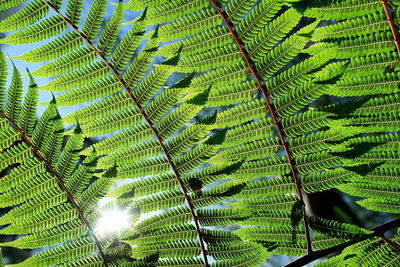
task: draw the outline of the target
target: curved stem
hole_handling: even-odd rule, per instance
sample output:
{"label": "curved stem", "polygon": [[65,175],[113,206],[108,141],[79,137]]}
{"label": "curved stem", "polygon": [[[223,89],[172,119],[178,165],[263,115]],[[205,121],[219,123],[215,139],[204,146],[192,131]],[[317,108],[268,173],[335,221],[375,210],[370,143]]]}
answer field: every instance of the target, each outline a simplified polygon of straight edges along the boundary
{"label": "curved stem", "polygon": [[205,266],[209,266],[205,244],[196,212],[190,198],[186,187],[182,179],[180,174],[175,165],[170,154],[165,145],[161,137],[158,133],[150,119],[145,112],[121,76],[118,72],[114,67],[96,47],[92,44],[82,32],[61,13],[58,10],[58,9],[51,4],[46,0],[45,0],[46,4],[58,14],[75,32],[86,44],[90,46],[94,53],[96,53],[103,61],[117,79],[126,92],[127,92],[133,103],[151,130],[154,136],[161,147],[166,158],[174,174],[184,196],[186,202],[188,206],[194,222],[197,234],[199,238],[200,245],[202,252],[204,260]]}
{"label": "curved stem", "polygon": [[75,200],[73,196],[68,190],[64,182],[61,177],[57,174],[55,170],[49,162],[41,153],[38,148],[34,146],[34,145],[30,140],[28,136],[20,129],[16,123],[12,120],[4,113],[0,111],[0,116],[8,120],[9,123],[15,128],[22,138],[29,146],[34,152],[37,157],[43,161],[48,169],[57,180],[59,184],[66,194],[67,195],[67,199],[73,206],[78,212],[79,216],[84,223],[88,229],[94,240],[97,248],[105,266],[107,267],[109,266],[106,259],[105,255],[101,247],[100,242],[94,233],[94,231],[89,221],[86,217],[83,211],[79,206]]}
{"label": "curved stem", "polygon": [[381,236],[382,239],[391,247],[400,254],[400,249],[399,245],[398,245],[393,241],[385,236]]}
{"label": "curved stem", "polygon": [[238,36],[234,30],[231,26],[229,21],[223,11],[220,9],[215,0],[210,0],[211,3],[217,11],[226,25],[233,38],[239,49],[247,65],[249,70],[255,79],[258,85],[258,89],[260,89],[266,101],[266,106],[265,108],[267,113],[270,113],[276,127],[280,140],[282,146],[287,156],[290,167],[291,172],[296,188],[298,198],[302,204],[303,208],[303,219],[306,236],[308,254],[312,252],[311,238],[310,235],[308,219],[306,215],[303,195],[301,189],[301,185],[297,170],[291,153],[283,131],[282,127],[280,123],[274,107],[269,98],[268,93],[266,89],[261,80],[261,78],[257,72],[247,52],[244,48]]}
{"label": "curved stem", "polygon": [[[398,218],[378,226],[370,229],[373,233],[366,235],[360,237],[360,238],[349,241],[330,248],[314,251],[305,256],[301,257],[285,266],[288,267],[293,267],[302,266],[312,262],[313,261],[329,255],[340,251],[347,247],[367,239],[373,237],[380,236],[378,237],[383,237],[384,233],[396,227],[400,226],[400,218]],[[399,252],[398,248],[399,248],[397,244],[390,240],[385,237],[383,238],[386,242],[385,238],[395,245],[395,247],[392,246],[393,249]]]}
{"label": "curved stem", "polygon": [[389,0],[381,0],[381,1],[383,5],[386,16],[390,26],[391,31],[393,35],[397,51],[400,57],[400,38],[398,33],[396,29],[396,25],[395,24],[389,8],[388,1]]}

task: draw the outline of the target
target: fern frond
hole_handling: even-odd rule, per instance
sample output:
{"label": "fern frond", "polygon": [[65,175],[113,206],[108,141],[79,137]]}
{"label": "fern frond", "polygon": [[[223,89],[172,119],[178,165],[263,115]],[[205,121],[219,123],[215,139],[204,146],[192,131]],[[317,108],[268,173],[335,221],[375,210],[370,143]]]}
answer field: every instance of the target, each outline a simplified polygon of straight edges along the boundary
{"label": "fern frond", "polygon": [[105,11],[107,2],[103,0],[95,0],[92,5],[87,16],[87,18],[84,23],[82,27],[82,33],[89,39],[87,40],[93,41],[96,36],[97,35],[101,25],[102,17]]}
{"label": "fern frond", "polygon": [[248,161],[244,163],[241,167],[235,174],[235,176],[245,178],[255,178],[261,176],[268,176],[288,174],[289,172],[289,165],[286,158],[282,157],[275,156],[265,160],[255,161]]}
{"label": "fern frond", "polygon": [[12,120],[16,120],[19,118],[22,102],[21,104],[22,98],[22,82],[19,71],[17,69],[14,64],[13,66],[13,74],[11,80],[11,84],[8,91],[7,97],[7,101],[5,107],[5,112],[10,119]]}
{"label": "fern frond", "polygon": [[201,32],[214,26],[218,26],[221,22],[220,17],[216,11],[212,9],[207,9],[185,16],[166,25],[160,26],[159,31],[159,41],[168,41],[181,38],[188,36],[194,35]]}
{"label": "fern frond", "polygon": [[230,161],[236,161],[242,159],[251,160],[273,156],[275,153],[279,142],[277,138],[272,138],[270,139],[266,139],[256,140],[253,142],[239,146],[234,147],[224,150],[213,157],[211,162]]}
{"label": "fern frond", "polygon": [[273,212],[278,210],[283,212],[286,211],[291,211],[292,207],[297,203],[298,203],[298,199],[293,195],[282,195],[284,196],[279,196],[267,198],[256,198],[238,201],[230,204],[234,207],[242,208],[246,207],[256,211],[269,212],[269,211]]}
{"label": "fern frond", "polygon": [[266,181],[261,180],[259,181],[255,181],[250,183],[239,193],[238,197],[245,198],[253,198],[265,196],[265,192],[267,192],[269,196],[280,195],[291,193],[295,191],[295,186],[293,183],[293,178],[289,176],[286,176],[281,178],[271,178]]}
{"label": "fern frond", "polygon": [[185,56],[197,53],[203,52],[232,43],[231,37],[229,32],[224,28],[220,27],[216,27],[204,32],[199,33],[199,34],[175,43],[169,44],[164,46],[160,48],[157,54],[164,56],[173,56],[181,47],[181,55]]}
{"label": "fern frond", "polygon": [[[138,123],[138,124],[107,139],[105,139],[93,145],[93,147],[99,155],[107,154],[113,152],[115,148],[115,150],[124,148],[130,144],[134,143],[138,143],[142,141],[151,137],[151,130],[147,128],[147,126],[143,123]],[[89,153],[90,149],[84,151],[85,154]]]}
{"label": "fern frond", "polygon": [[176,19],[203,9],[203,8],[208,6],[208,2],[205,0],[196,0],[188,2],[184,0],[177,0],[177,1],[166,3],[162,5],[152,8],[148,9],[148,14],[147,23],[152,24],[167,22]]}
{"label": "fern frond", "polygon": [[320,233],[338,238],[347,239],[351,239],[355,237],[365,235],[371,233],[371,231],[365,230],[358,227],[354,225],[341,223],[324,219],[313,217],[310,220],[311,228]]}
{"label": "fern frond", "polygon": [[199,254],[201,252],[199,251],[200,247],[196,241],[175,241],[173,242],[166,242],[162,244],[156,244],[137,247],[132,249],[132,256],[138,258],[146,257],[155,253],[159,254],[162,258],[173,257],[193,257]]}
{"label": "fern frond", "polygon": [[357,17],[353,19],[343,21],[343,22],[325,27],[321,27],[317,29],[313,35],[313,39],[318,40],[322,40],[330,38],[336,38],[352,36],[357,36],[362,35],[368,33],[372,33],[387,30],[388,26],[385,14],[382,12],[378,13],[374,13],[361,17]]}
{"label": "fern frond", "polygon": [[36,120],[36,108],[38,100],[38,94],[37,85],[36,83],[30,75],[30,82],[27,94],[26,95],[23,104],[21,108],[21,113],[19,117],[18,124],[19,126],[20,124],[20,129],[28,135],[26,136],[32,136],[32,135]]}
{"label": "fern frond", "polygon": [[308,154],[330,149],[339,148],[345,146],[339,141],[341,141],[348,137],[355,135],[361,131],[357,128],[346,127],[342,127],[338,126],[325,131],[321,131],[307,135],[304,135],[297,138],[294,138],[289,141],[292,151],[294,155]]}
{"label": "fern frond", "polygon": [[112,16],[106,25],[105,28],[102,32],[99,39],[99,50],[104,56],[108,56],[109,55],[114,44],[118,36],[118,32],[120,27],[120,25],[123,19],[123,10],[122,3],[118,2],[117,6]]}
{"label": "fern frond", "polygon": [[252,100],[252,101],[239,105],[223,112],[218,116],[216,123],[217,127],[221,128],[234,126],[255,119],[262,117],[265,112],[265,100]]}
{"label": "fern frond", "polygon": [[337,52],[336,58],[347,58],[352,57],[355,55],[360,56],[364,56],[377,53],[384,53],[393,51],[394,47],[391,34],[389,31],[385,31],[372,35],[365,35],[357,37],[351,37],[339,39],[335,44],[331,43],[320,43],[312,46],[304,51],[314,54],[334,48]]}
{"label": "fern frond", "polygon": [[0,53],[0,108],[3,108],[4,104],[5,96],[5,86],[7,78],[7,65],[5,55],[2,53]]}
{"label": "fern frond", "polygon": [[81,14],[82,12],[83,0],[71,0],[73,1],[68,1],[66,12],[66,16],[72,24],[76,25],[79,24],[79,20],[82,14]]}
{"label": "fern frond", "polygon": [[120,71],[125,67],[131,57],[133,52],[138,46],[140,41],[140,37],[145,29],[144,21],[146,14],[143,14],[136,22],[131,28],[128,33],[124,36],[120,43],[116,48],[112,56],[111,62],[116,69]]}
{"label": "fern frond", "polygon": [[295,65],[284,72],[273,78],[266,83],[266,89],[270,92],[271,96],[276,97],[286,94],[289,90],[293,89],[314,76],[313,72],[314,72],[323,66],[331,57],[332,51],[323,52],[316,56],[303,61],[300,63]]}
{"label": "fern frond", "polygon": [[86,136],[93,136],[100,135],[112,132],[122,128],[126,128],[139,122],[141,118],[137,110],[132,108],[128,108],[128,109],[115,113],[110,116],[101,118],[101,119],[89,122],[89,123],[82,125],[82,129]]}
{"label": "fern frond", "polygon": [[293,9],[289,9],[277,18],[273,20],[269,23],[255,36],[248,42],[246,47],[249,54],[254,60],[258,60],[262,57],[278,42],[294,27],[298,24],[301,17],[302,16]]}
{"label": "fern frond", "polygon": [[274,47],[269,52],[262,56],[256,64],[256,67],[260,76],[265,79],[267,79],[273,74],[285,65],[297,55],[304,47],[309,40],[309,38],[305,36],[304,37],[300,30],[298,33],[289,37],[281,43]]}
{"label": "fern frond", "polygon": [[255,139],[260,139],[266,136],[271,136],[273,132],[272,127],[273,123],[271,118],[263,118],[257,121],[242,125],[236,128],[233,128],[227,131],[223,145],[228,146],[232,146],[239,145],[244,143],[249,142]]}
{"label": "fern frond", "polygon": [[22,3],[24,2],[20,0],[12,0],[10,1],[2,1],[0,6],[0,10],[4,10],[17,6]]}
{"label": "fern frond", "polygon": [[29,44],[34,42],[38,42],[44,39],[47,39],[56,35],[66,30],[66,24],[59,16],[54,16],[42,21],[40,24],[35,24],[32,26],[23,30],[17,32],[3,39],[1,39],[1,43],[6,44]]}
{"label": "fern frond", "polygon": [[259,3],[254,7],[246,17],[237,24],[237,30],[239,38],[247,42],[269,22],[273,16],[277,13],[284,3],[284,1],[278,0],[264,0]]}
{"label": "fern frond", "polygon": [[23,60],[29,62],[39,62],[53,59],[64,55],[67,53],[72,51],[77,48],[81,47],[81,41],[75,32],[69,32],[54,40],[39,47],[29,51],[20,56],[13,57],[14,59]]}
{"label": "fern frond", "polygon": [[320,173],[316,173],[308,175],[302,177],[302,184],[305,191],[309,193],[327,190],[334,188],[342,184],[353,181],[359,179],[359,175],[346,169],[338,168],[339,169],[329,170]]}
{"label": "fern frond", "polygon": [[292,228],[288,228],[286,229],[282,227],[277,228],[269,227],[263,227],[259,228],[242,228],[234,232],[241,237],[248,240],[255,241],[275,241],[291,243],[291,242],[295,243],[300,242],[304,239],[304,233],[300,229]]}
{"label": "fern frond", "polygon": [[345,72],[344,77],[346,78],[350,78],[358,76],[365,76],[377,74],[382,74],[386,68],[393,68],[394,70],[398,70],[398,59],[399,57],[397,53],[393,52],[387,53],[381,53],[360,57],[356,57],[352,58],[350,63]]}
{"label": "fern frond", "polygon": [[[370,13],[374,13],[375,11],[379,11],[382,7],[380,2],[376,0],[358,0],[342,1],[330,0],[328,1],[314,0],[309,2],[305,1],[307,8],[305,14],[306,16],[323,18],[326,19],[342,19],[356,17],[364,15]],[[304,3],[299,3],[300,6]]]}
{"label": "fern frond", "polygon": [[[0,114],[7,124],[2,124],[1,136],[6,138],[1,141],[0,166],[1,171],[8,174],[0,182],[2,206],[11,208],[0,219],[0,224],[7,225],[0,230],[3,235],[25,234],[18,239],[0,245],[32,249],[43,248],[41,252],[18,264],[20,266],[45,266],[49,264],[62,264],[75,261],[77,257],[96,257],[104,263],[105,259],[100,256],[102,252],[102,246],[94,235],[87,215],[110,187],[113,180],[109,179],[107,184],[102,183],[103,177],[92,179],[96,163],[95,155],[89,156],[79,168],[75,169],[79,158],[83,143],[83,139],[79,126],[63,147],[62,143],[64,135],[63,126],[53,100],[40,118],[36,122],[36,109],[38,93],[35,81],[30,77],[31,81],[18,118],[14,114],[12,119],[6,110],[0,110]],[[14,80],[11,84],[7,97],[8,109],[19,104],[21,97],[15,97],[16,89],[21,90],[19,72],[13,72]],[[11,164],[17,164],[12,168],[8,168]],[[8,140],[15,140],[11,144]],[[63,245],[54,246],[60,243]]]}
{"label": "fern frond", "polygon": [[215,258],[220,260],[233,259],[245,259],[258,254],[265,249],[260,246],[256,246],[258,245],[251,242],[235,245],[230,245],[226,244],[222,245],[214,245],[210,247],[210,254],[214,256]]}
{"label": "fern frond", "polygon": [[235,45],[225,45],[225,46],[208,51],[199,53],[198,54],[190,55],[183,59],[181,61],[177,66],[177,70],[183,72],[201,72],[205,71],[209,69],[213,69],[219,66],[224,65],[229,65],[233,63],[239,62],[243,59],[240,53]]}
{"label": "fern frond", "polygon": [[398,88],[399,74],[395,72],[392,73],[382,74],[366,77],[362,77],[351,79],[345,79],[338,82],[334,87],[331,93],[338,96],[359,96],[375,94],[389,94],[398,92]]}
{"label": "fern frond", "polygon": [[[59,106],[69,106],[83,103],[92,101],[96,99],[110,95],[116,93],[120,91],[120,83],[116,78],[111,76],[111,77],[104,78],[87,85],[65,93],[57,97],[56,100]],[[82,122],[86,122],[86,120],[82,120]]]}
{"label": "fern frond", "polygon": [[53,80],[47,84],[40,87],[40,89],[52,92],[56,92],[69,90],[79,86],[82,86],[95,81],[109,73],[108,72],[108,69],[103,62],[98,61],[93,63],[88,66],[82,68],[77,71],[65,74]]}
{"label": "fern frond", "polygon": [[[32,24],[47,14],[49,10],[49,8],[46,3],[40,0],[36,0],[31,2],[25,7],[14,14],[0,21],[0,32],[6,32],[16,30],[27,26]],[[61,1],[53,0],[49,3],[57,5]]]}

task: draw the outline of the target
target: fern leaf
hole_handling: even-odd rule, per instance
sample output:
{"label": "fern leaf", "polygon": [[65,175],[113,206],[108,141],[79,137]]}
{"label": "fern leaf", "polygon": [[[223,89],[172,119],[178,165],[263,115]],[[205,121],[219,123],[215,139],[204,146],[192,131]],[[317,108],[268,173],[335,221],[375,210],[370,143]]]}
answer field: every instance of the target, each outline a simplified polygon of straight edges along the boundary
{"label": "fern leaf", "polygon": [[98,166],[101,168],[107,167],[111,167],[114,162],[119,165],[130,163],[155,156],[159,156],[162,152],[161,148],[157,142],[153,140],[149,140],[138,144],[138,145],[125,148],[110,154],[100,159]]}
{"label": "fern leaf", "polygon": [[256,255],[262,251],[263,249],[262,247],[250,242],[246,243],[233,245],[216,245],[210,246],[210,251],[209,253],[214,257],[219,260],[236,259],[244,259]]}
{"label": "fern leaf", "polygon": [[272,127],[273,123],[271,118],[262,118],[260,120],[239,126],[239,127],[228,130],[225,137],[224,143],[222,143],[222,146],[233,146],[252,141],[252,140],[256,139],[260,139],[266,136],[272,136]]}
{"label": "fern leaf", "polygon": [[[263,28],[279,10],[284,2],[280,0],[264,0],[257,4],[243,20],[238,23],[237,29],[238,35],[240,39],[246,42],[250,40],[253,36]],[[236,6],[240,7],[241,3]]]}
{"label": "fern leaf", "polygon": [[5,86],[7,78],[7,64],[5,56],[1,51],[0,53],[0,108],[2,109],[4,108],[5,92]]}
{"label": "fern leaf", "polygon": [[240,1],[233,0],[235,1],[232,1],[226,5],[226,12],[228,16],[228,18],[232,23],[236,23],[237,21],[241,20],[242,16],[246,14],[247,12],[256,1],[252,0]]}
{"label": "fern leaf", "polygon": [[[5,19],[0,22],[0,32],[6,32],[16,30],[27,26],[32,24],[47,14],[50,8],[44,2],[40,0],[36,0],[31,2],[25,7],[19,11]],[[60,2],[52,0],[54,1],[48,1],[53,4]]]}
{"label": "fern leaf", "polygon": [[108,56],[117,38],[118,33],[123,17],[123,9],[122,4],[123,3],[119,2],[115,10],[100,36],[99,43],[98,48],[99,46],[99,50],[104,56]]}
{"label": "fern leaf", "polygon": [[[96,81],[83,87],[80,87],[74,90],[69,91],[57,97],[56,100],[59,106],[69,106],[83,103],[87,102],[116,93],[120,90],[120,82],[115,77],[111,76],[111,77],[104,78]],[[86,122],[86,120],[82,120],[82,122]]]}
{"label": "fern leaf", "polygon": [[184,17],[169,24],[159,27],[159,41],[168,41],[196,34],[207,29],[217,26],[221,23],[220,17],[216,11],[212,9],[206,9],[200,11]]}
{"label": "fern leaf", "polygon": [[72,52],[51,62],[47,63],[43,65],[39,68],[32,72],[32,75],[36,77],[47,77],[56,76],[70,71],[88,64],[92,62],[96,59],[96,55],[92,52],[90,48],[86,47],[83,47]]}
{"label": "fern leaf", "polygon": [[0,6],[0,10],[5,10],[16,6],[24,2],[20,0],[11,0],[9,1],[2,1]]}
{"label": "fern leaf", "polygon": [[88,155],[85,159],[72,174],[70,178],[68,180],[66,184],[68,191],[75,197],[81,194],[88,184],[94,173],[95,169],[97,165],[97,155],[95,151],[92,152],[92,153]]}
{"label": "fern leaf", "polygon": [[234,147],[223,151],[219,153],[214,157],[212,158],[212,162],[227,161],[234,161],[242,159],[251,160],[273,156],[275,153],[278,145],[278,141],[275,137],[270,139],[266,139],[256,140],[253,142],[239,146]]}
{"label": "fern leaf", "polygon": [[56,164],[55,170],[61,178],[62,177],[64,176],[69,177],[72,172],[72,171],[79,156],[78,151],[82,146],[83,142],[83,138],[82,133],[80,127],[76,127],[78,128],[75,128],[74,133],[67,142],[65,150],[64,150]]}
{"label": "fern leaf", "polygon": [[29,62],[39,62],[53,59],[64,55],[69,52],[71,52],[75,49],[80,47],[82,43],[78,35],[74,32],[70,32],[63,35],[52,41],[32,50],[28,51],[20,56],[12,57],[19,60],[23,60]]}
{"label": "fern leaf", "polygon": [[79,20],[81,16],[83,3],[83,0],[71,0],[73,1],[68,1],[66,12],[66,16],[72,24],[76,25],[79,24]]}
{"label": "fern leaf", "polygon": [[133,51],[138,47],[140,41],[140,37],[145,29],[144,21],[146,13],[139,18],[129,31],[123,38],[120,43],[116,48],[112,56],[111,62],[116,69],[120,71],[124,68],[127,63],[132,55]]}
{"label": "fern leaf", "polygon": [[295,191],[295,187],[292,180],[292,177],[287,176],[282,178],[271,178],[267,181],[262,181],[252,182],[248,184],[246,188],[241,191],[238,196],[245,198],[254,197],[261,197],[265,195],[263,192],[268,192],[268,196],[280,195],[290,193]]}
{"label": "fern leaf", "polygon": [[290,243],[291,242],[295,243],[301,241],[304,237],[304,233],[299,229],[289,229],[268,227],[263,227],[261,228],[242,228],[234,232],[239,236],[248,240],[257,241],[273,241],[286,242]]}
{"label": "fern leaf", "polygon": [[355,17],[360,16],[380,10],[382,7],[380,2],[375,0],[353,0],[340,2],[335,0],[324,1],[316,0],[308,3],[306,12],[305,13],[306,16],[317,17],[328,19],[342,19]]}
{"label": "fern leaf", "polygon": [[303,175],[302,181],[303,187],[305,191],[309,193],[327,190],[334,188],[342,184],[356,180],[360,176],[355,173],[348,170],[341,168],[337,168],[339,169],[325,171],[320,173],[316,173],[304,176]]}
{"label": "fern leaf", "polygon": [[[142,141],[151,137],[151,130],[147,128],[147,126],[143,123],[139,123],[134,126],[111,137],[103,140],[93,145],[93,147],[99,155],[107,154],[112,152],[116,149],[124,148],[130,144],[134,143],[138,143]],[[84,152],[85,153],[86,149]]]}
{"label": "fern leaf", "polygon": [[97,35],[100,28],[103,14],[104,14],[107,2],[103,0],[95,0],[91,7],[86,19],[83,25],[82,30],[82,31],[88,39],[88,40],[93,41],[96,36]]}
{"label": "fern leaf", "polygon": [[225,111],[218,116],[216,123],[218,127],[228,127],[237,125],[253,119],[258,119],[256,118],[262,117],[265,112],[265,102],[262,100],[254,100],[243,104]]}
{"label": "fern leaf", "polygon": [[38,98],[37,84],[36,83],[33,79],[34,78],[30,77],[30,83],[28,91],[26,95],[21,109],[21,113],[18,121],[18,125],[20,125],[20,129],[24,132],[29,136],[31,136],[33,132],[36,120],[36,109]]}
{"label": "fern leaf", "polygon": [[181,47],[181,55],[185,56],[206,51],[229,44],[232,42],[230,34],[227,29],[220,27],[216,27],[204,32],[199,33],[199,34],[175,43],[169,44],[165,46],[160,47],[157,54],[164,56],[173,56]]}
{"label": "fern leaf", "polygon": [[249,41],[246,47],[250,57],[251,57],[255,60],[258,60],[264,55],[280,40],[295,26],[297,25],[301,17],[294,9],[290,9],[284,13],[277,18],[272,21],[268,24],[255,36]]}
{"label": "fern leaf", "polygon": [[371,233],[371,231],[365,230],[358,227],[354,225],[339,223],[332,221],[324,219],[313,217],[311,218],[310,219],[311,227],[316,231],[324,234],[330,236],[337,237],[335,238],[351,239],[355,237],[356,236],[365,235]]}
{"label": "fern leaf", "polygon": [[137,110],[132,108],[128,108],[128,109],[115,113],[110,116],[99,119],[101,120],[92,121],[86,124],[82,125],[82,129],[86,136],[94,136],[104,134],[115,131],[122,128],[128,127],[137,123],[140,121],[140,116]]}
{"label": "fern leaf", "polygon": [[150,24],[155,24],[170,21],[188,14],[195,12],[204,8],[204,7],[208,6],[208,2],[205,0],[196,0],[188,2],[184,0],[178,0],[173,2],[168,3],[152,8],[148,9],[148,15],[147,22]]}
{"label": "fern leaf", "polygon": [[17,120],[19,117],[21,109],[22,93],[22,82],[19,71],[17,69],[14,64],[13,67],[13,74],[11,80],[11,84],[8,91],[7,97],[7,101],[5,107],[5,114],[12,120]]}
{"label": "fern leaf", "polygon": [[34,42],[38,42],[52,37],[57,35],[66,30],[66,25],[64,21],[58,16],[53,16],[44,20],[39,24],[35,24],[25,29],[8,36],[0,41],[1,43],[6,44],[29,44]]}
{"label": "fern leaf", "polygon": [[224,65],[229,65],[236,62],[240,62],[242,58],[240,52],[235,45],[227,45],[222,47],[213,49],[214,50],[203,52],[198,54],[187,56],[186,58],[182,59],[180,63],[177,67],[177,71],[188,72],[201,72],[205,71],[209,69],[213,69],[219,66]]}
{"label": "fern leaf", "polygon": [[45,90],[53,92],[65,91],[71,89],[88,84],[89,83],[95,81],[104,76],[108,73],[108,69],[103,62],[98,61],[93,63],[88,66],[82,68],[77,71],[66,74],[59,77],[53,80],[47,84],[40,87],[41,90]]}
{"label": "fern leaf", "polygon": [[318,28],[313,35],[313,39],[318,40],[323,40],[329,38],[336,38],[361,35],[366,33],[370,33],[387,30],[388,25],[386,21],[386,15],[382,12],[380,13],[374,13],[365,16],[343,21],[343,22],[325,27]]}

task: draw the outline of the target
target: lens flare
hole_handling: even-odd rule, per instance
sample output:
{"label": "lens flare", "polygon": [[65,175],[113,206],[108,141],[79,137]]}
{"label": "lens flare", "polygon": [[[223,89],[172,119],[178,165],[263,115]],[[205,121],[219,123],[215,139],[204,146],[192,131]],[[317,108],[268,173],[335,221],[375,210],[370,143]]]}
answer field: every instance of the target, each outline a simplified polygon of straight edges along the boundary
{"label": "lens flare", "polygon": [[95,232],[98,237],[100,238],[104,238],[110,236],[114,234],[117,234],[126,229],[129,227],[129,219],[130,219],[129,215],[127,211],[117,210],[110,210],[112,211],[105,212],[101,217],[96,224],[95,228]]}

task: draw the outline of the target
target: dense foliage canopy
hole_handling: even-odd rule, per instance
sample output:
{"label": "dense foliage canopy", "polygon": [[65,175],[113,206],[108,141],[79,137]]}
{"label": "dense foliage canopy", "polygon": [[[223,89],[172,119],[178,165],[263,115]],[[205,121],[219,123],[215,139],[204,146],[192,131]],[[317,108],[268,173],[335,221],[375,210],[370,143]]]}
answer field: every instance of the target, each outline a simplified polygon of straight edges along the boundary
{"label": "dense foliage canopy", "polygon": [[[329,256],[328,260],[319,262],[317,266],[400,266],[400,260],[400,186],[400,77],[399,0],[133,0],[110,3],[105,0],[0,0],[0,32],[6,33],[0,43],[12,47],[25,44],[24,54],[10,54],[10,60],[0,51],[0,207],[5,210],[0,220],[0,234],[13,237],[0,246],[36,250],[28,259],[20,259],[15,266],[258,266],[274,254],[300,257],[290,265],[298,266]],[[387,222],[372,226],[366,222],[357,223],[331,203],[324,203],[332,208],[332,217],[321,216],[313,207],[311,195],[334,189],[356,206],[373,211]],[[100,233],[97,228],[103,217],[127,213],[128,225]],[[22,76],[12,60],[40,67],[26,71],[31,83],[25,91]],[[36,113],[39,100],[44,91],[54,93],[52,100],[39,104],[46,106],[44,113]],[[35,83],[36,78],[50,77],[49,83]],[[71,107],[66,115],[60,115],[59,107]]]}

